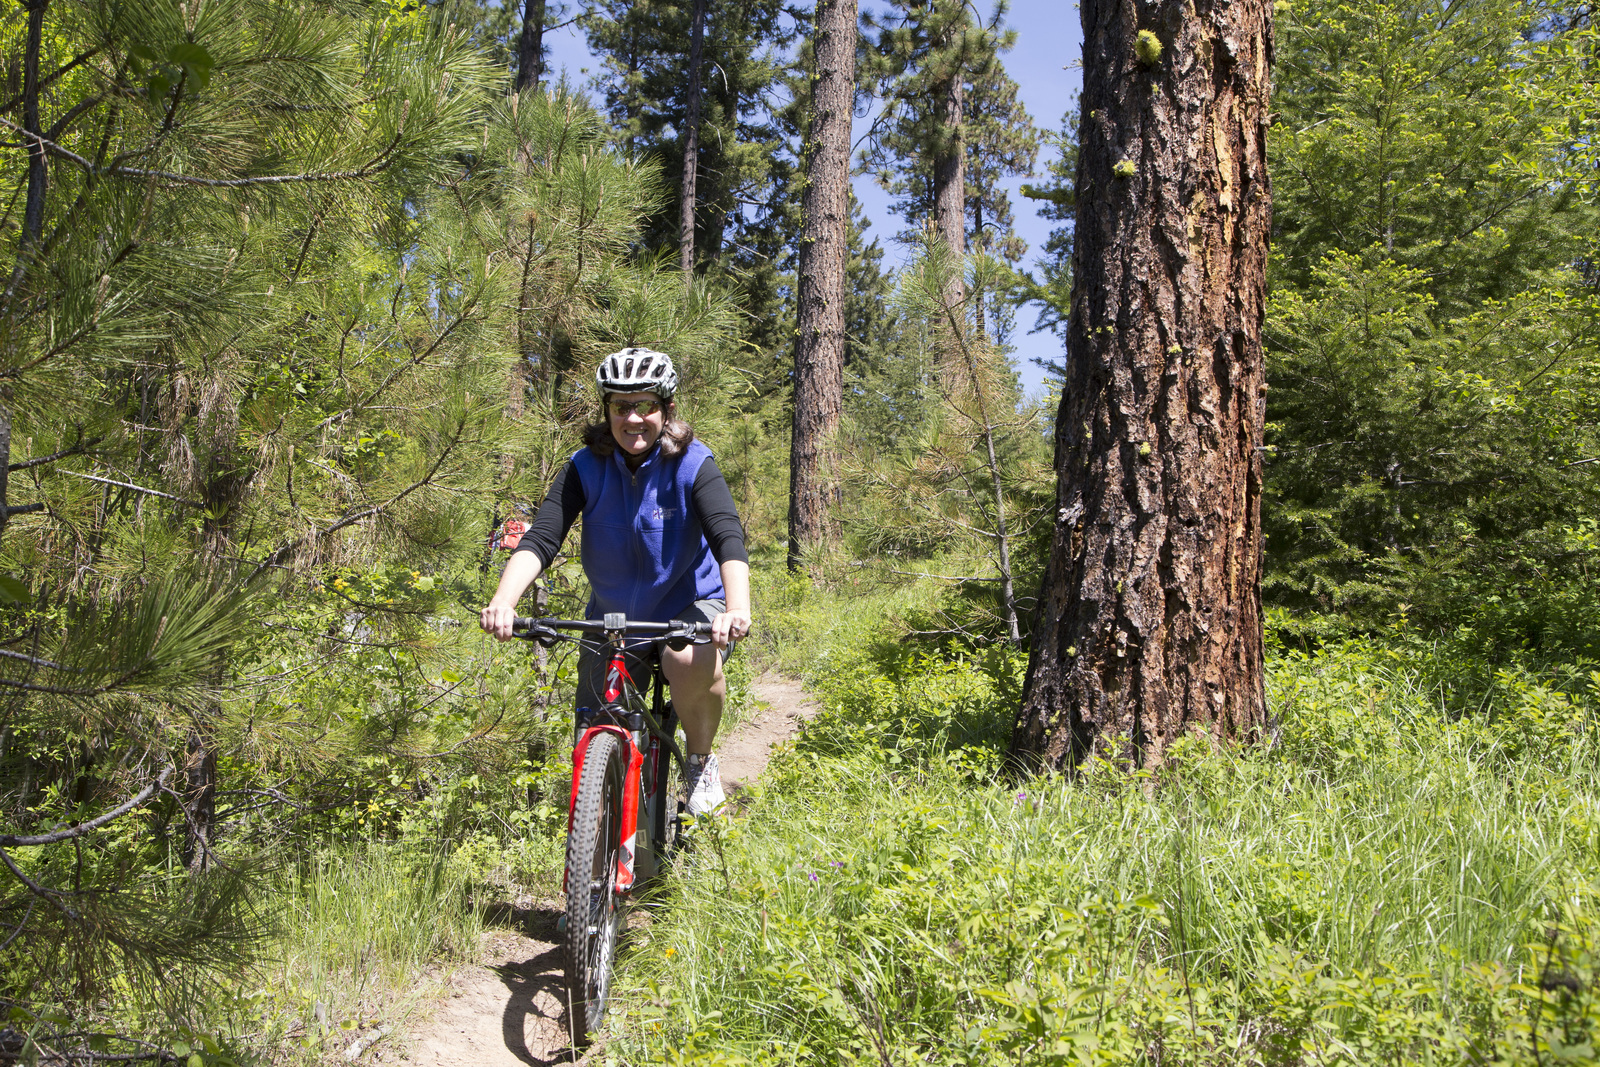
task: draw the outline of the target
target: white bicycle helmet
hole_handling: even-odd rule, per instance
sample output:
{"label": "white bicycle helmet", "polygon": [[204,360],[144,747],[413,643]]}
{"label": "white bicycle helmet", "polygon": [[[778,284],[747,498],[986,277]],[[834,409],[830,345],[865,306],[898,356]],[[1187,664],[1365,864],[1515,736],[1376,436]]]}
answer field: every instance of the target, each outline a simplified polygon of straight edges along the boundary
{"label": "white bicycle helmet", "polygon": [[598,367],[595,376],[597,386],[602,398],[611,393],[654,392],[665,402],[673,400],[679,379],[671,359],[667,354],[640,347],[629,347],[607,356]]}

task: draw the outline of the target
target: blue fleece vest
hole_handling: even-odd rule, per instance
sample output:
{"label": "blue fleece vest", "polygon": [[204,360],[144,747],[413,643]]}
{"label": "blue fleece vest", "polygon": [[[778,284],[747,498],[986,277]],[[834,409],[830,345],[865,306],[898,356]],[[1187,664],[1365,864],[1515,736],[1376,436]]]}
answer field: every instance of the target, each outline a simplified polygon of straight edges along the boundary
{"label": "blue fleece vest", "polygon": [[594,592],[587,611],[591,619],[610,612],[623,612],[630,620],[667,622],[698,599],[726,599],[719,570],[693,508],[692,487],[702,464],[712,454],[705,445],[695,440],[677,457],[664,458],[657,446],[633,472],[628,469],[621,448],[606,458],[582,448],[570,458],[585,493],[581,538],[581,562]]}

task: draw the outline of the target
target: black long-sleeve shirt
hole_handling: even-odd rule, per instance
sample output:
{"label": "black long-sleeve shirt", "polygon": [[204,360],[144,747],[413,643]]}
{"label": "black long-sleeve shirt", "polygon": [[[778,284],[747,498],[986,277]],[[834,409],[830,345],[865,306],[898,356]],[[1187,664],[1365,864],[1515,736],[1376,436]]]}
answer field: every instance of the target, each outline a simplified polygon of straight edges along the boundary
{"label": "black long-sleeve shirt", "polygon": [[[692,503],[713,557],[719,565],[729,561],[748,562],[744,531],[725,479],[713,459],[708,456],[698,470],[692,488]],[[557,475],[527,531],[521,537],[515,551],[533,551],[540,560],[542,570],[550,567],[572,525],[583,512],[585,494],[575,467],[569,462]]]}

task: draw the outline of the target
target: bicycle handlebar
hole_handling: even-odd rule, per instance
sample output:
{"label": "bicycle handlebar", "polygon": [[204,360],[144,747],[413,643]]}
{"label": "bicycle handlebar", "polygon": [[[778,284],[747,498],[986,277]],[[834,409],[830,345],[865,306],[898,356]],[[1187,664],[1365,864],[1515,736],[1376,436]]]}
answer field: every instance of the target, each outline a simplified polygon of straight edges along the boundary
{"label": "bicycle handlebar", "polygon": [[619,632],[629,636],[657,638],[683,638],[690,643],[701,644],[710,640],[713,624],[704,622],[692,623],[679,620],[664,623],[658,622],[628,621],[619,616],[598,620],[574,620],[554,618],[515,617],[512,621],[512,635],[526,638],[555,637],[558,630],[566,630],[603,635]]}

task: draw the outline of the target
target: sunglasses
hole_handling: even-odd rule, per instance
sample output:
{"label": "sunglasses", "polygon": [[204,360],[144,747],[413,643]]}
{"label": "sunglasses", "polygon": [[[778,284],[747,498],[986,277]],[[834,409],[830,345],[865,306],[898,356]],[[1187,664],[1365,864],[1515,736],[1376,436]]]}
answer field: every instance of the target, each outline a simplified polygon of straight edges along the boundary
{"label": "sunglasses", "polygon": [[662,404],[659,400],[648,399],[636,401],[609,401],[608,406],[611,415],[616,418],[623,419],[636,412],[642,417],[649,417],[662,408]]}

